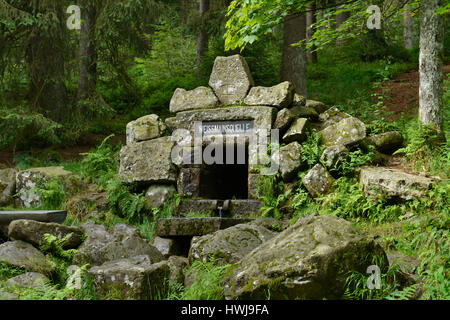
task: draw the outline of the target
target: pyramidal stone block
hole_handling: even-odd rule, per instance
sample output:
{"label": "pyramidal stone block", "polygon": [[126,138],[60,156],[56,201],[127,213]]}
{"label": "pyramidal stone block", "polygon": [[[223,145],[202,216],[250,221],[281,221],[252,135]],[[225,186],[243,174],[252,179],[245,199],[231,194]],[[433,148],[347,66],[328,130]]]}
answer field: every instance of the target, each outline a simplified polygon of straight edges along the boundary
{"label": "pyramidal stone block", "polygon": [[239,55],[234,55],[229,57],[217,57],[214,64],[212,72],[210,77],[209,84],[214,90],[221,103],[227,105],[234,104],[244,99],[252,86],[254,86],[254,82],[247,63],[243,57]]}

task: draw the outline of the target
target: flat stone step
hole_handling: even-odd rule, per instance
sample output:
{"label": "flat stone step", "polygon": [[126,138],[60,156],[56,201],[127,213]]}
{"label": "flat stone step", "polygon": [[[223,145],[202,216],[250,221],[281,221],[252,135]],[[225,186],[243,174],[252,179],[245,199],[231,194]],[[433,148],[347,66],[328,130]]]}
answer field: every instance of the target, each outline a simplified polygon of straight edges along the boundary
{"label": "flat stone step", "polygon": [[212,233],[216,231],[228,228],[238,224],[246,223],[254,220],[252,219],[237,219],[231,218],[209,217],[205,217],[201,218],[167,218],[158,220],[156,228],[156,234],[160,237],[185,237],[200,236]]}
{"label": "flat stone step", "polygon": [[38,210],[36,211],[0,211],[0,225],[9,225],[12,221],[24,219],[28,220],[32,220],[42,222],[50,222],[61,223],[65,220],[67,215],[67,211],[61,210]]}

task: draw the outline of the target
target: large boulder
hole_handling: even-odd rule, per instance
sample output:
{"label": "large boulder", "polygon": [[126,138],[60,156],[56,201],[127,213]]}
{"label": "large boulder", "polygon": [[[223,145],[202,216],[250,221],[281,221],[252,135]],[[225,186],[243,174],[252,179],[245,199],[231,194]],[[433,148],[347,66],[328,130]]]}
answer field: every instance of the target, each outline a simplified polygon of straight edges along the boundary
{"label": "large boulder", "polygon": [[293,142],[295,141],[299,142],[303,142],[306,138],[306,131],[308,127],[308,120],[305,118],[298,118],[298,119],[294,121],[286,133],[283,137],[283,141],[287,143]]}
{"label": "large boulder", "polygon": [[[373,264],[373,258],[377,257],[379,261],[388,261],[381,246],[372,239],[357,231],[351,223],[335,216],[324,216],[312,215],[300,219],[292,226],[253,250],[230,269],[224,281],[225,285],[224,291],[226,299],[267,299],[269,294],[271,299],[336,299],[341,298],[345,290],[345,283],[349,272],[356,271],[365,273],[368,266]],[[386,270],[386,265],[379,265],[382,270]]]}
{"label": "large boulder", "polygon": [[301,169],[304,164],[302,160],[301,154],[302,146],[297,142],[292,142],[276,151],[272,157],[272,161],[278,165],[278,171],[280,172],[281,176],[284,181],[288,181],[294,178],[299,170]]}
{"label": "large boulder", "polygon": [[84,233],[80,227],[74,226],[67,226],[55,223],[46,223],[30,220],[16,220],[11,222],[8,229],[8,234],[11,239],[20,240],[30,243],[38,247],[41,244],[45,234],[50,234],[54,236],[58,239],[62,239],[69,235],[70,236],[63,247],[65,249],[77,248],[82,242]]}
{"label": "large boulder", "polygon": [[290,109],[290,110],[294,117],[298,118],[307,118],[314,121],[318,120],[319,114],[314,108],[305,106],[295,106]]}
{"label": "large boulder", "polygon": [[155,299],[165,294],[166,289],[166,280],[170,275],[170,271],[167,260],[155,264],[148,255],[140,255],[134,257],[107,262],[99,266],[92,267],[88,272],[93,276],[96,289],[100,295],[107,295],[115,291],[115,298],[123,300],[144,300]]}
{"label": "large boulder", "polygon": [[178,241],[175,239],[156,237],[154,240],[153,244],[161,253],[164,257],[165,258],[169,258],[170,256],[181,255],[183,252],[183,246],[181,245],[181,241]]}
{"label": "large boulder", "polygon": [[305,106],[309,108],[313,108],[319,115],[327,110],[327,106],[323,103],[318,101],[312,100],[307,100],[306,99]]}
{"label": "large boulder", "polygon": [[7,205],[12,203],[13,201],[13,197],[16,191],[16,175],[18,171],[17,169],[11,168],[7,168],[9,169],[4,169],[0,170],[0,205]]}
{"label": "large boulder", "polygon": [[294,114],[292,113],[290,109],[284,108],[277,113],[277,116],[274,124],[274,128],[279,130],[283,132],[287,129],[288,129],[290,125],[295,118]]}
{"label": "large boulder", "polygon": [[170,102],[170,112],[174,113],[191,110],[198,109],[212,108],[216,107],[219,103],[218,99],[211,88],[205,87],[199,87],[195,89],[190,91],[180,88],[176,89],[172,98]]}
{"label": "large boulder", "polygon": [[280,109],[288,107],[292,104],[294,96],[295,89],[291,82],[286,81],[275,86],[271,87],[255,87],[251,88],[249,93],[247,97],[245,98],[244,103],[248,105],[258,106],[259,105],[276,107],[276,108]]}
{"label": "large boulder", "polygon": [[6,282],[6,287],[30,288],[36,288],[44,285],[50,282],[50,280],[44,275],[39,273],[33,272],[28,272],[23,274],[22,274],[9,279]]}
{"label": "large boulder", "polygon": [[151,208],[159,208],[163,206],[170,198],[172,196],[176,193],[176,190],[174,186],[162,185],[152,185],[154,186],[150,186],[145,194],[145,199],[146,197],[148,207]]}
{"label": "large boulder", "polygon": [[328,146],[340,144],[346,146],[352,146],[358,143],[363,140],[366,136],[366,128],[365,124],[358,119],[353,117],[349,117],[344,119],[333,125],[327,127],[320,132],[323,143]]}
{"label": "large boulder", "polygon": [[44,254],[30,244],[22,241],[10,241],[4,243],[0,245],[0,263],[4,263],[12,265],[18,267],[23,268],[28,271],[40,273],[48,275],[53,273],[56,269],[56,265],[47,259]]}
{"label": "large boulder", "polygon": [[235,55],[228,57],[217,57],[214,63],[213,69],[210,77],[209,84],[214,90],[217,96],[222,103],[226,105],[234,104],[246,97],[249,90],[254,84],[254,82],[247,63],[243,57],[239,55]]}
{"label": "large boulder", "polygon": [[120,162],[119,177],[127,182],[136,182],[152,184],[153,183],[176,183],[176,168],[171,159],[171,154],[174,143],[170,137],[162,137],[153,140],[130,144],[123,147],[120,152]]}
{"label": "large boulder", "polygon": [[44,183],[54,179],[58,181],[63,188],[66,195],[69,196],[77,192],[83,185],[81,179],[69,171],[64,170],[65,169],[61,166],[56,167],[34,168],[18,172],[16,176],[16,191],[18,195],[18,202],[21,207],[39,207],[42,203],[41,195],[35,189],[43,186]]}
{"label": "large boulder", "polygon": [[315,197],[329,193],[335,180],[325,168],[320,164],[316,164],[307,174],[302,180],[303,184],[306,188],[312,197]]}
{"label": "large boulder", "polygon": [[140,118],[127,124],[126,129],[126,143],[129,144],[136,142],[144,141],[149,140],[160,137],[163,135],[166,128],[165,124],[162,122],[158,115],[152,114]]}
{"label": "large boulder", "polygon": [[393,152],[402,146],[403,138],[400,132],[396,131],[388,132],[371,136],[365,139],[365,143],[369,145],[373,145],[377,151],[388,154]]}
{"label": "large boulder", "polygon": [[366,167],[360,169],[360,183],[363,185],[366,196],[375,196],[384,195],[390,197],[399,198],[407,200],[411,200],[417,197],[424,196],[430,188],[433,182],[433,180],[429,178],[417,175],[409,174],[399,170],[380,167]]}
{"label": "large boulder", "polygon": [[92,266],[100,265],[108,261],[130,258],[139,255],[148,255],[153,264],[162,260],[163,256],[158,249],[151,245],[145,240],[141,236],[138,229],[122,224],[116,225],[112,233],[107,232],[103,225],[99,225],[92,222],[88,222],[82,225],[83,230],[88,236],[84,243],[78,250],[73,259],[73,263],[77,265],[83,265],[88,263]]}
{"label": "large boulder", "polygon": [[261,226],[246,224],[240,224],[208,235],[192,238],[191,247],[189,253],[189,258],[191,263],[195,260],[201,260],[207,263],[211,259],[215,259],[217,264],[222,265],[235,263],[251,251],[274,236],[276,234]]}

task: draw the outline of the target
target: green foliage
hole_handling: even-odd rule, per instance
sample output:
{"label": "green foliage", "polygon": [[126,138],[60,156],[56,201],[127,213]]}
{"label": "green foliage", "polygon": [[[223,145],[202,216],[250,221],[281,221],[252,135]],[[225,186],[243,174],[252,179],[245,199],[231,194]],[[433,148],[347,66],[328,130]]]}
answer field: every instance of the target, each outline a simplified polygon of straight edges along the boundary
{"label": "green foliage", "polygon": [[145,209],[145,205],[146,201],[144,193],[136,194],[131,192],[133,188],[119,179],[114,177],[108,183],[106,187],[106,191],[108,192],[108,196],[107,200],[111,208],[114,208],[115,212],[123,216],[130,221],[136,221],[139,219],[141,212]]}
{"label": "green foliage", "polygon": [[64,184],[57,178],[45,179],[43,178],[38,180],[35,186],[32,191],[39,195],[41,200],[41,206],[39,207],[51,210],[56,210],[61,209],[66,200],[66,193],[64,189]]}
{"label": "green foliage", "polygon": [[277,182],[278,178],[278,175],[264,175],[266,176],[261,176],[258,182],[257,191],[260,200],[262,200],[262,206],[260,210],[262,217],[272,217],[277,219],[281,219],[282,215],[280,209],[281,204],[288,198],[291,192],[290,190],[284,193],[280,192],[283,188],[283,182]]}
{"label": "green foliage", "polygon": [[110,179],[118,172],[118,164],[120,145],[114,147],[107,143],[108,140],[115,135],[110,135],[94,150],[83,155],[85,156],[81,162],[81,174],[90,182],[95,182],[101,187],[105,187]]}
{"label": "green foliage", "polygon": [[[357,167],[368,165],[372,163],[374,158],[374,153],[370,152],[366,153],[360,149],[350,152],[348,158],[341,162],[337,162],[333,170],[339,173],[344,176],[350,176],[354,174]],[[372,146],[368,146],[372,149],[375,148]]]}
{"label": "green foliage", "polygon": [[[206,262],[198,261],[194,261],[185,274],[191,274],[195,279],[193,284],[177,294],[168,295],[173,298],[178,296],[182,300],[219,300],[223,299],[223,287],[222,282],[225,272],[229,267],[231,265],[221,265],[223,266],[216,265],[215,261]],[[180,286],[173,288],[180,290]]]}
{"label": "green foliage", "polygon": [[307,141],[302,144],[302,148],[301,153],[302,161],[307,163],[308,167],[311,168],[318,163],[323,152],[325,147],[321,142],[321,137],[320,133],[315,130],[307,132]]}
{"label": "green foliage", "polygon": [[27,272],[25,269],[18,267],[2,262],[0,262],[0,282],[3,281],[8,280],[8,279],[19,275]]}
{"label": "green foliage", "polygon": [[66,250],[63,248],[64,246],[72,236],[72,234],[67,234],[64,238],[60,239],[53,235],[49,234],[44,234],[42,242],[40,246],[41,251],[52,254],[57,257],[65,260],[71,262],[74,255],[76,254],[77,250],[71,249]]}

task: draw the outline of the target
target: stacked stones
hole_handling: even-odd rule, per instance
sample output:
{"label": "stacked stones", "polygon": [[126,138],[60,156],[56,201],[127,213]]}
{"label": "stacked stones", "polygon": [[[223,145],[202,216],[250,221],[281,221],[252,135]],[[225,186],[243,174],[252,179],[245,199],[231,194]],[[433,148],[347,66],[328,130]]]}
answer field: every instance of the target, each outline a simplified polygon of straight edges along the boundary
{"label": "stacked stones", "polygon": [[[127,145],[121,151],[120,175],[126,182],[137,182],[150,186],[147,194],[154,206],[160,206],[175,189],[185,198],[198,198],[200,194],[200,176],[201,170],[199,165],[174,164],[171,159],[172,150],[176,143],[188,151],[190,157],[193,152],[193,141],[189,137],[195,135],[197,121],[212,122],[249,120],[253,121],[253,130],[266,130],[269,136],[272,129],[278,129],[281,134],[283,146],[272,156],[272,161],[278,164],[279,173],[286,183],[295,179],[299,171],[305,169],[306,165],[301,157],[302,144],[307,138],[307,129],[312,128],[318,130],[323,144],[327,147],[319,161],[307,174],[302,181],[312,197],[328,193],[336,176],[340,173],[336,169],[348,156],[350,149],[359,148],[367,150],[370,146],[374,146],[379,159],[383,159],[382,153],[390,153],[402,146],[403,138],[399,132],[390,132],[368,137],[365,124],[358,119],[333,107],[328,109],[323,103],[307,99],[295,93],[293,85],[289,82],[284,82],[272,87],[256,87],[246,61],[239,54],[228,57],[218,57],[214,64],[208,87],[200,87],[190,91],[177,88],[170,102],[170,111],[177,116],[166,119],[165,124],[155,115],[146,116],[127,125]],[[249,154],[248,199],[256,199],[261,166],[250,160],[261,156],[258,142],[254,145],[249,142]],[[400,179],[407,179],[410,186],[416,180],[415,176],[401,175]],[[365,174],[360,182],[372,185],[376,183]],[[170,132],[177,131],[172,137],[162,137],[167,129]],[[214,208],[214,203],[205,202],[198,205]],[[250,206],[250,210],[255,211],[256,206]],[[421,187],[426,189],[429,181]],[[378,173],[383,168],[374,168]],[[389,188],[381,185],[380,189]]]}

